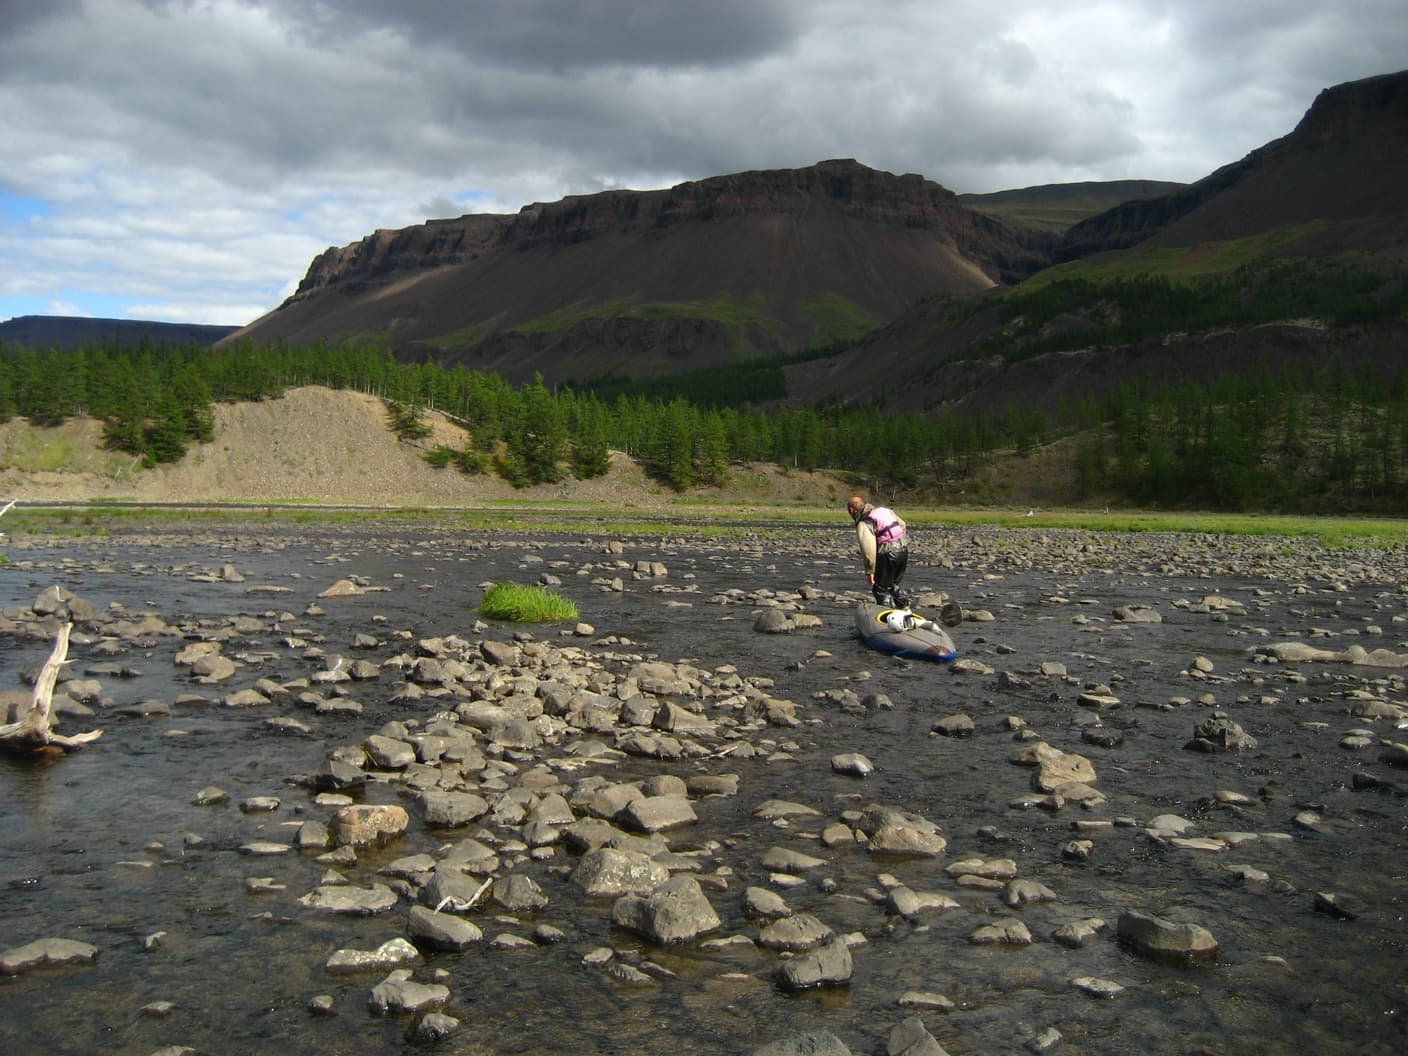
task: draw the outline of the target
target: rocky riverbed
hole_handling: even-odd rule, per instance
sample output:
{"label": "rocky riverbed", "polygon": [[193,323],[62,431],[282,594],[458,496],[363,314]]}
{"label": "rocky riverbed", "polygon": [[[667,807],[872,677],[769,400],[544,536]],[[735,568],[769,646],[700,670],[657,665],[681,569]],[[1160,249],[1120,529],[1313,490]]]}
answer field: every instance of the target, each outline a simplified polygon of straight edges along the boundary
{"label": "rocky riverbed", "polygon": [[[926,531],[916,542],[907,584],[929,605],[956,598],[967,609],[954,664],[906,663],[866,650],[850,627],[860,580],[846,527],[757,527],[722,540],[552,531],[508,538],[415,521],[118,523],[105,535],[12,539],[0,578],[0,653],[21,698],[63,621],[76,625],[60,691],[63,733],[102,728],[102,740],[60,759],[0,758],[0,1049],[7,1053],[346,1051],[689,1053],[1269,1052],[1398,1053],[1408,1046],[1404,884],[1408,861],[1408,549],[1336,550],[1275,539],[986,530]],[[485,583],[541,582],[578,603],[579,622],[527,628],[483,621],[474,612]]]}

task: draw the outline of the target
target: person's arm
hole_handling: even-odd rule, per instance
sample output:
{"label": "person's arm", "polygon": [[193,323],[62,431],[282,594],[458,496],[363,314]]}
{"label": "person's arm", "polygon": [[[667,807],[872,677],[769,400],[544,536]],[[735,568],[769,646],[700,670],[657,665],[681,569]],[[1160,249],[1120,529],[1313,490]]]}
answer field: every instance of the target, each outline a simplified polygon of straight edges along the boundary
{"label": "person's arm", "polygon": [[876,538],[873,527],[867,519],[861,518],[856,522],[858,543],[868,577],[873,585],[877,550]]}

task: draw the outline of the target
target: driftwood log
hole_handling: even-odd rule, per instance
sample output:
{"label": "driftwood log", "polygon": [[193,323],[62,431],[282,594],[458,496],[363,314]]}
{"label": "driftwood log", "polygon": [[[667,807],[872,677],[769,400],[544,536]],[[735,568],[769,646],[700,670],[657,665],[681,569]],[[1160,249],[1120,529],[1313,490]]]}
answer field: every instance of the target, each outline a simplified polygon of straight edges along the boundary
{"label": "driftwood log", "polygon": [[72,627],[72,623],[65,623],[60,628],[56,636],[52,653],[40,672],[31,701],[16,722],[0,725],[0,749],[18,752],[38,752],[53,748],[68,750],[79,748],[101,737],[103,731],[97,730],[71,736],[58,735],[53,730],[52,696],[59,674],[66,659]]}

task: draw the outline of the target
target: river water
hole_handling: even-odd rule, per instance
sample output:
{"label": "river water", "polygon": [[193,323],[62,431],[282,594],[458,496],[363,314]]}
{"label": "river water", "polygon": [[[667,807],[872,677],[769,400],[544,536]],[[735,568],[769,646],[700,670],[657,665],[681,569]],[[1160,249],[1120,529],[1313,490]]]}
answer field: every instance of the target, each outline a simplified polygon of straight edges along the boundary
{"label": "river water", "polygon": [[[22,609],[55,583],[111,612],[154,612],[189,629],[246,614],[256,626],[225,647],[247,664],[236,681],[291,681],[318,669],[306,646],[345,654],[359,632],[382,640],[371,660],[405,651],[417,638],[473,633],[482,583],[554,574],[597,634],[631,642],[602,648],[774,679],[774,694],[799,703],[802,726],[767,731],[756,757],[666,762],[630,758],[607,772],[614,779],[716,770],[740,775],[740,794],[697,801],[698,824],[670,834],[672,847],[733,871],[727,890],[708,889],[726,935],[758,935],[741,909],[744,888],[771,883],[760,856],[780,845],[828,858],[827,866],[781,892],[792,907],[860,937],[850,986],[788,996],[771,983],[777,955],[748,944],[659,949],[621,932],[563,876],[569,852],[529,865],[551,902],[531,918],[476,917],[487,937],[552,924],[564,938],[529,949],[429,953],[417,979],[442,969],[461,1030],[434,1048],[447,1053],[741,1053],[798,1030],[829,1030],[856,1052],[881,1052],[907,991],[943,994],[953,1007],[917,1013],[949,1053],[1021,1052],[1044,1029],[1060,1031],[1059,1053],[1400,1053],[1408,1049],[1408,774],[1339,744],[1351,729],[1402,742],[1408,731],[1347,712],[1362,695],[1407,704],[1401,671],[1336,663],[1253,664],[1248,648],[1273,640],[1408,651],[1403,548],[1362,557],[1258,541],[934,530],[917,538],[907,582],[912,591],[942,591],[995,617],[954,630],[959,655],[1016,678],[881,657],[855,640],[848,609],[860,580],[847,527],[767,527],[721,542],[572,530],[493,536],[443,522],[375,519],[358,522],[113,522],[105,532],[12,539],[0,575],[0,607]],[[62,730],[104,729],[90,748],[46,762],[0,756],[0,951],[54,935],[97,945],[97,963],[0,977],[0,1053],[151,1053],[175,1044],[214,1054],[294,1050],[309,1054],[424,1051],[407,1037],[409,1017],[370,1014],[366,994],[382,976],[329,976],[323,965],[336,948],[371,949],[404,933],[404,910],[352,919],[301,906],[327,867],[300,853],[256,860],[239,849],[254,840],[288,841],[299,822],[322,814],[292,778],[406,713],[390,676],[354,688],[362,716],[315,716],[288,703],[247,710],[178,701],[201,688],[172,659],[185,640],[147,639],[110,658],[79,642],[70,652],[77,676],[98,663],[120,663],[93,718],[67,720]],[[823,824],[871,801],[903,806],[939,824],[950,845],[943,859],[877,860],[858,848],[825,850],[814,836]],[[1108,803],[1089,810],[1015,807],[1031,790],[1010,717],[1018,717],[1051,746],[1090,757]],[[1215,965],[1182,969],[1141,958],[1114,941],[1114,920],[1131,908],[1208,927],[1222,947]],[[1058,898],[1012,910],[993,894],[956,888],[943,865],[968,856],[1010,858]],[[778,636],[753,631],[756,606],[725,591],[794,593],[809,585],[823,626]],[[874,901],[884,876],[956,898],[961,907],[905,922]],[[1258,837],[1216,853],[1155,842],[1143,826],[1165,813],[1190,819],[1200,834],[1235,831]],[[1222,710],[1258,739],[1255,750],[1211,755],[1184,750],[1196,721]],[[582,958],[602,945],[647,966],[656,985],[624,988]],[[0,635],[9,688],[48,655],[49,643],[15,632]],[[970,944],[979,924],[1014,914],[1035,939],[1020,949]],[[757,804],[781,797],[823,813],[816,825],[775,826],[752,816]],[[363,885],[392,859],[436,845],[414,832],[345,871]],[[1078,821],[1113,820],[1086,861],[1062,855]],[[1097,916],[1110,926],[1078,950],[1050,941],[1059,925]],[[878,768],[865,782],[831,771],[832,754],[862,751]],[[961,712],[975,720],[973,737],[933,737],[935,721]],[[317,600],[331,582],[352,575],[372,589],[358,598]],[[885,694],[894,708],[845,709],[825,694]],[[1097,713],[1076,701],[1085,684],[1103,684],[1120,703]],[[1110,614],[1129,603],[1153,606],[1163,622],[1125,625]],[[279,733],[265,724],[272,713],[295,714],[315,735]],[[1122,985],[1113,998],[1094,998],[1072,984],[1084,976]],[[1211,594],[1239,600],[1246,609],[1222,617],[1195,603]],[[194,795],[208,784],[227,790],[229,806],[197,807]],[[277,811],[246,815],[236,805],[252,796],[278,796]],[[1123,739],[1105,748],[1081,739],[1094,722]],[[1354,919],[1318,910],[1316,893],[1333,893]],[[667,576],[632,578],[635,561],[663,562]],[[272,876],[284,889],[247,894],[250,876]],[[171,714],[133,717],[123,709],[155,700]],[[1264,870],[1266,883],[1238,880],[1231,864]],[[336,1014],[311,1015],[309,999],[326,994]],[[1067,679],[1036,673],[1043,661],[1065,664]],[[1195,656],[1212,661],[1210,676],[1187,675]],[[382,785],[365,798],[393,803],[397,790]],[[1218,802],[1223,789],[1249,797],[1240,807]],[[243,581],[216,578],[228,563]]]}

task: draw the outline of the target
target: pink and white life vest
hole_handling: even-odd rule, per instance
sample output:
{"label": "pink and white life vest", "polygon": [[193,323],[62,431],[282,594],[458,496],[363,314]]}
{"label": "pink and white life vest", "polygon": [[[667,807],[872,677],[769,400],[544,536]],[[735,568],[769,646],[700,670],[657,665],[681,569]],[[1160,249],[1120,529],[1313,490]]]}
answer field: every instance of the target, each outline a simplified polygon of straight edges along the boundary
{"label": "pink and white life vest", "polygon": [[898,516],[888,507],[876,506],[867,514],[867,518],[874,528],[877,545],[881,545],[902,539],[906,534]]}

